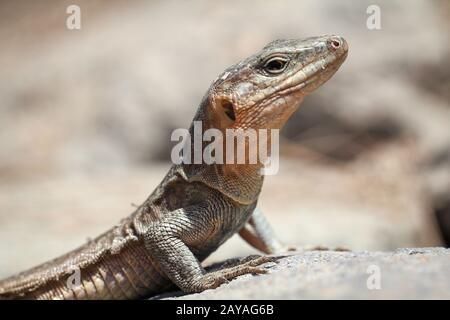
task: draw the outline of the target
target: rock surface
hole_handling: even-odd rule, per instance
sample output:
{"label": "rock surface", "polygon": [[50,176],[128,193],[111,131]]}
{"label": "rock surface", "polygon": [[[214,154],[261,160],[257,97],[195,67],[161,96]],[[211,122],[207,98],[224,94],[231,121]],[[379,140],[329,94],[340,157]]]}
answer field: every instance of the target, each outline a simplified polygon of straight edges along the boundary
{"label": "rock surface", "polygon": [[302,253],[297,253],[280,259],[278,263],[269,263],[265,265],[270,269],[268,275],[254,276],[248,275],[242,276],[214,290],[207,290],[201,293],[181,296],[177,293],[159,297],[161,298],[190,299],[450,299],[450,249],[438,248],[406,248],[390,252],[366,252],[309,251]]}

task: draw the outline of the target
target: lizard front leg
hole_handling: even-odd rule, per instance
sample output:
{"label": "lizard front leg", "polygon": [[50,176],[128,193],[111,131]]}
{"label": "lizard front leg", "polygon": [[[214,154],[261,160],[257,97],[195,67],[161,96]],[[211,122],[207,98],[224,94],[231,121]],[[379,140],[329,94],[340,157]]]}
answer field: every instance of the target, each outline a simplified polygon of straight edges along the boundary
{"label": "lizard front leg", "polygon": [[272,228],[263,214],[260,209],[256,207],[253,212],[251,217],[249,221],[239,232],[239,234],[244,240],[255,248],[267,254],[272,254],[295,250],[294,247],[287,246],[282,243],[276,235]]}
{"label": "lizard front leg", "polygon": [[207,289],[215,288],[228,281],[240,275],[247,274],[259,274],[266,273],[267,269],[260,267],[261,264],[272,261],[278,260],[272,257],[256,257],[242,264],[220,270],[210,272],[206,272],[188,244],[195,247],[196,243],[204,245],[208,245],[208,237],[218,236],[213,232],[216,228],[213,221],[207,221],[207,216],[211,217],[211,213],[207,207],[196,206],[176,210],[166,215],[159,221],[151,224],[145,233],[144,238],[145,245],[153,260],[171,281],[177,285],[180,289],[187,293],[200,292]]}

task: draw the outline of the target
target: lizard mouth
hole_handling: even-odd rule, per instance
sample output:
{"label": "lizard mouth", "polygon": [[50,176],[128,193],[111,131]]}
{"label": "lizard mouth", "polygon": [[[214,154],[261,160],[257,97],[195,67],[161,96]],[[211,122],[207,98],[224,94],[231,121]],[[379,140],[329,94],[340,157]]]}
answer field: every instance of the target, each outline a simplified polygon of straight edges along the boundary
{"label": "lizard mouth", "polygon": [[303,73],[303,79],[299,78],[301,82],[296,86],[301,86],[299,87],[310,85],[316,83],[317,80],[321,82],[316,84],[320,85],[327,80],[334,74],[345,59],[346,54],[341,55],[337,56],[333,54],[328,55],[323,57],[318,60],[312,62],[301,69],[296,73],[300,73],[300,77]]}
{"label": "lizard mouth", "polygon": [[273,98],[277,98],[280,96],[284,96],[299,91],[309,86],[313,90],[329,79],[339,68],[347,56],[347,52],[342,53],[341,55],[330,54],[303,66],[303,67],[292,75],[293,82],[294,84],[288,87],[283,88],[268,97],[268,104],[272,101]]}
{"label": "lizard mouth", "polygon": [[311,92],[329,79],[339,68],[347,56],[347,51],[340,55],[338,55],[331,53],[317,60],[311,62],[305,65],[291,76],[293,84],[287,87],[282,88],[274,92],[257,104],[262,106],[269,105],[276,100],[294,94],[306,95]]}
{"label": "lizard mouth", "polygon": [[301,89],[308,86],[308,91],[313,90],[328,80],[339,68],[346,59],[348,52],[348,46],[346,42],[343,38],[335,36],[331,36],[324,43],[322,42],[319,47],[321,51],[325,47],[327,48],[324,54],[319,58],[305,65],[293,75],[295,85],[291,86],[291,89]]}

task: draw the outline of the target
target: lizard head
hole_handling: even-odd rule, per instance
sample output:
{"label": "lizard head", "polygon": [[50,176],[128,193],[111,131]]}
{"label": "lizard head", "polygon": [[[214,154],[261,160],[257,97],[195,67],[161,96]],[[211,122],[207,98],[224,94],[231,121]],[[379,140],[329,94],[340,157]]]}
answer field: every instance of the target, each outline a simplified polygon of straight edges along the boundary
{"label": "lizard head", "polygon": [[231,128],[254,129],[263,128],[280,129],[297,108],[305,96],[323,84],[336,72],[347,56],[348,48],[346,41],[340,36],[321,36],[295,40],[277,40],[268,44],[259,52],[225,70],[216,80],[207,94],[206,113],[212,125],[219,129]]}
{"label": "lizard head", "polygon": [[[250,204],[255,202],[260,192],[264,174],[276,174],[278,166],[276,144],[272,144],[272,133],[281,128],[298,107],[304,97],[326,82],[337,70],[346,58],[348,49],[347,44],[343,38],[336,36],[323,36],[296,40],[279,40],[269,43],[259,52],[225,70],[213,83],[203,99],[189,131],[192,138],[204,133],[202,144],[191,144],[191,154],[209,155],[207,164],[186,164],[183,169],[187,177],[192,181],[200,181],[216,189],[240,203]],[[258,135],[265,131],[260,129],[270,130],[266,140]],[[255,130],[259,130],[256,139],[251,138]],[[234,140],[240,140],[241,143],[234,144]],[[205,139],[207,130],[211,134]],[[195,127],[200,122],[202,127]]]}

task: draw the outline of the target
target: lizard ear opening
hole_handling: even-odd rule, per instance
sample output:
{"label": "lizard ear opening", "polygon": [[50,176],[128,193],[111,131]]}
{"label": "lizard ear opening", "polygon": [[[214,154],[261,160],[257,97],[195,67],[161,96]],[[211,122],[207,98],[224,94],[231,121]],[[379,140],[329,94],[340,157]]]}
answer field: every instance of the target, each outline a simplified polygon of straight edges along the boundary
{"label": "lizard ear opening", "polygon": [[235,109],[234,105],[231,101],[227,100],[221,100],[220,102],[222,109],[223,107],[224,112],[230,120],[235,121],[236,119]]}

